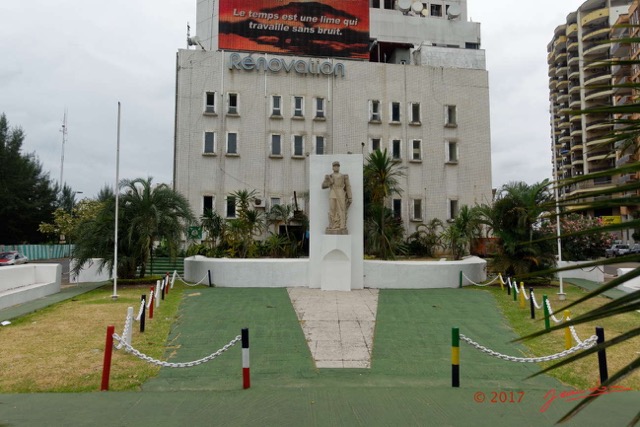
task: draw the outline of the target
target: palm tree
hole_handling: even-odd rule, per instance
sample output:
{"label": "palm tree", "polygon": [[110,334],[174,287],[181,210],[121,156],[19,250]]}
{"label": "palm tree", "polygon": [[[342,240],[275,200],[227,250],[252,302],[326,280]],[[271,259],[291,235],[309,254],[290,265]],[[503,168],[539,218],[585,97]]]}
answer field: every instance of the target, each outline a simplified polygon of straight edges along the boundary
{"label": "palm tree", "polygon": [[[568,179],[560,180],[555,183],[559,190],[565,189],[569,190],[559,203],[562,217],[576,210],[587,211],[603,211],[624,206],[636,210],[640,204],[640,180],[636,179],[640,171],[640,162],[636,161],[610,169],[577,176]],[[571,111],[572,115],[607,117],[614,131],[606,137],[605,146],[609,147],[611,157],[616,158],[616,151],[623,153],[631,151],[637,155],[640,145],[640,103],[637,99],[640,88],[640,82],[629,79],[630,83],[604,85],[603,90],[624,87],[630,87],[633,93],[628,104],[596,107],[578,111]],[[547,331],[541,331],[524,338],[528,339],[572,325],[580,324],[611,317],[640,309],[640,290],[610,301],[598,308],[589,311],[561,325],[552,327]],[[590,356],[599,351],[629,340],[640,335],[640,325],[629,325],[628,330],[617,337],[568,358],[543,370],[539,374],[573,362],[584,357]],[[628,281],[640,276],[640,268],[634,268],[632,271],[601,285],[600,287],[558,311],[563,311],[593,298]],[[634,215],[631,221],[603,226],[580,232],[582,234],[593,234],[640,228],[640,219]],[[617,383],[631,374],[640,367],[640,357],[637,357],[602,383],[601,387],[607,387]],[[594,262],[582,265],[583,268],[593,267],[622,262],[640,262],[640,254],[633,254],[614,259],[600,259]],[[597,60],[595,66],[630,66],[632,70],[640,64],[638,59],[615,59]],[[560,422],[570,419],[600,394],[596,394],[581,400]],[[608,43],[632,44],[635,51],[640,43],[640,37],[629,37],[617,40],[612,38]],[[590,184],[599,180],[605,180],[618,184],[613,186],[599,187]],[[573,188],[584,183],[587,191],[571,192]],[[634,425],[640,422],[640,411],[632,419],[629,425]],[[628,27],[629,31],[639,28],[637,24],[627,24],[619,27]],[[619,177],[635,177],[635,179],[618,180]]]}
{"label": "palm tree", "polygon": [[[124,180],[119,185],[125,191],[119,198],[118,259],[118,276],[124,278],[133,278],[138,270],[140,277],[144,277],[151,255],[154,242],[165,240],[170,252],[174,256],[186,225],[194,221],[194,216],[186,199],[165,184],[152,185],[152,178],[140,179]],[[86,262],[92,258],[103,258],[102,267],[107,266],[112,269],[114,261],[113,247],[114,243],[114,228],[115,196],[103,191],[102,197],[108,197],[103,203],[103,207],[94,218],[88,219],[79,227],[80,231],[74,251],[74,256],[78,261],[75,272],[79,271]]]}
{"label": "palm tree", "polygon": [[384,259],[393,258],[396,253],[404,253],[406,249],[403,241],[404,229],[400,220],[394,217],[392,211],[384,205],[393,194],[401,194],[399,179],[404,176],[403,168],[399,166],[399,162],[390,158],[386,149],[383,151],[377,150],[370,154],[364,167],[365,221],[365,250],[369,253],[380,257]]}
{"label": "palm tree", "polygon": [[538,240],[541,236],[537,226],[542,217],[550,212],[550,203],[552,199],[549,189],[549,180],[529,185],[523,182],[511,182],[503,186],[490,207],[482,206],[476,210],[478,217],[473,222],[487,225],[500,240],[500,249],[494,260],[494,268],[498,271],[521,275],[533,271],[543,271],[555,265],[555,258],[553,254],[553,242],[546,240]]}
{"label": "palm tree", "polygon": [[216,211],[211,209],[206,209],[200,219],[201,225],[206,232],[210,247],[214,252],[218,246],[218,240],[223,238],[224,234],[225,222],[224,218]]}

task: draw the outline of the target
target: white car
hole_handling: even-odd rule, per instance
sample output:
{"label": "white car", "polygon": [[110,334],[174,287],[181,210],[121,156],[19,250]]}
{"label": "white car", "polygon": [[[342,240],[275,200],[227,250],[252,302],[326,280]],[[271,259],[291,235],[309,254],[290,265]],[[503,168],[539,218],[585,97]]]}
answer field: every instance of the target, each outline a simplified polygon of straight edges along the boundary
{"label": "white car", "polygon": [[613,257],[625,255],[630,251],[629,245],[625,244],[614,244],[609,248],[605,250],[605,257],[610,258],[608,257]]}
{"label": "white car", "polygon": [[23,264],[28,262],[28,258],[16,251],[10,251],[6,252],[0,252],[0,266],[13,265]]}

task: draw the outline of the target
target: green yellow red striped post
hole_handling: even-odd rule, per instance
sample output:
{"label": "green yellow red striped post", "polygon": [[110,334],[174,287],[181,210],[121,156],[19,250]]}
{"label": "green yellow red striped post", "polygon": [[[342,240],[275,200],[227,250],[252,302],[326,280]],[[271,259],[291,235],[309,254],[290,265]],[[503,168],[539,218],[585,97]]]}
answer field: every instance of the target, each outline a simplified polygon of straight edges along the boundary
{"label": "green yellow red striped post", "polygon": [[459,328],[454,327],[452,330],[452,350],[451,354],[452,362],[452,387],[460,387],[459,370],[459,361],[460,357],[459,348]]}
{"label": "green yellow red striped post", "polygon": [[[569,327],[565,327],[565,349],[567,350],[571,348],[572,346],[572,339],[571,332]],[[564,313],[564,317],[563,319],[565,322],[569,320],[570,316],[570,311],[565,309]]]}
{"label": "green yellow red striped post", "polygon": [[504,281],[502,276],[500,272],[499,275],[501,290],[504,290],[504,283],[503,283]]}
{"label": "green yellow red striped post", "polygon": [[461,270],[459,273],[459,288],[462,288],[463,284],[463,273]]}
{"label": "green yellow red striped post", "polygon": [[517,289],[517,283],[514,279],[512,282],[513,288],[513,301],[517,301],[518,294]]}
{"label": "green yellow red striped post", "polygon": [[550,316],[548,308],[547,299],[547,295],[543,295],[543,306],[545,321],[545,329],[548,330],[550,329]]}

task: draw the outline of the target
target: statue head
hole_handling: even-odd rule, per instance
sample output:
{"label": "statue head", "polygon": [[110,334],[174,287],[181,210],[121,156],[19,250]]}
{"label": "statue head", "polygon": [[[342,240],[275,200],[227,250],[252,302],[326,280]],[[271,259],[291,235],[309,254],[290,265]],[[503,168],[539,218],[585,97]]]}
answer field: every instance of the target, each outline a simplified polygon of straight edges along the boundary
{"label": "statue head", "polygon": [[338,172],[340,168],[340,163],[338,161],[334,161],[332,164],[332,165],[334,172]]}

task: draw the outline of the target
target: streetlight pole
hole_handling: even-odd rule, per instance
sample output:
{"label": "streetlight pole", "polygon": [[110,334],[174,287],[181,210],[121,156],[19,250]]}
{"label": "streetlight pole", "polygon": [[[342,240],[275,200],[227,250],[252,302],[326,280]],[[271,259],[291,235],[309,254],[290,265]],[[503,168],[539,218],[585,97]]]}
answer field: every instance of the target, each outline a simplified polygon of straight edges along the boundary
{"label": "streetlight pole", "polygon": [[[556,234],[557,240],[558,262],[558,267],[562,262],[561,231],[560,218],[559,196],[558,191],[559,181],[559,177],[557,161],[557,153],[555,135],[552,138],[553,148],[553,154],[554,176],[555,180],[554,187],[555,209],[556,213]],[[558,273],[559,281],[559,289],[558,296],[561,301],[567,299],[563,289],[563,278],[562,273]]]}
{"label": "streetlight pole", "polygon": [[121,105],[118,101],[117,126],[117,138],[116,161],[116,171],[115,194],[115,222],[114,245],[113,277],[114,282],[112,299],[117,299],[118,297],[117,293],[118,263],[118,227],[119,205],[119,167],[120,145],[120,127]]}

